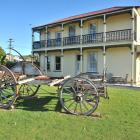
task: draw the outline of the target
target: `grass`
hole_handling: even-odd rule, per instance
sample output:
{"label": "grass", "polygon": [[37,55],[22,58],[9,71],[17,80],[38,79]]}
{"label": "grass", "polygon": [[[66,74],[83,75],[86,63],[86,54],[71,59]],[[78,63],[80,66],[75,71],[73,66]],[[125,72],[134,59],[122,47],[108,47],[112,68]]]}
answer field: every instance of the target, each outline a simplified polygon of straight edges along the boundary
{"label": "grass", "polygon": [[83,116],[76,116],[65,113],[62,109],[58,101],[56,90],[55,88],[47,88],[45,86],[40,89],[38,94],[38,98],[22,101],[24,100],[17,101],[16,105],[16,109],[10,110],[0,110],[0,140],[139,140],[140,138],[140,91],[124,89],[114,88],[110,88],[108,89],[110,97],[109,101],[101,98],[99,106],[95,113],[95,114],[99,113],[102,115],[99,117],[95,117],[91,116],[87,117]]}

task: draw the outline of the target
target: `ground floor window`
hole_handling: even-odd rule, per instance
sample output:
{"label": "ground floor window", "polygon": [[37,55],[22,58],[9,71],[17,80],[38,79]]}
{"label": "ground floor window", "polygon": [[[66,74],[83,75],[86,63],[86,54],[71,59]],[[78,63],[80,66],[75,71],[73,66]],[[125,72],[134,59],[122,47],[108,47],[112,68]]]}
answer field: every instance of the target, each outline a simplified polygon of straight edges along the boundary
{"label": "ground floor window", "polygon": [[60,71],[61,69],[61,57],[60,56],[56,56],[55,59],[55,69],[56,71]]}
{"label": "ground floor window", "polygon": [[51,61],[51,57],[49,56],[47,56],[47,71],[51,71],[51,66],[50,68]]}
{"label": "ground floor window", "polygon": [[76,55],[76,75],[80,74],[81,61],[81,55]]}
{"label": "ground floor window", "polygon": [[97,53],[90,53],[88,56],[88,64],[87,62],[88,66],[88,72],[97,72]]}

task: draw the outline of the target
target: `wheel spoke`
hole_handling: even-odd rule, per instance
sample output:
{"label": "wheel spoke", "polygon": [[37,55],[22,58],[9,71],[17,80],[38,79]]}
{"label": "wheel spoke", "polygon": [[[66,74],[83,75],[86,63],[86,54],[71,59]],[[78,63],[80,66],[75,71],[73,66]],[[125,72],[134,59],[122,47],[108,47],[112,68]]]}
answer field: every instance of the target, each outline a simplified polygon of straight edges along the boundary
{"label": "wheel spoke", "polygon": [[7,102],[5,101],[9,102],[8,98],[4,95],[1,94],[2,100],[2,104],[4,101]]}
{"label": "wheel spoke", "polygon": [[[8,90],[7,89],[3,89],[3,91],[5,91],[5,93],[8,93],[11,94],[12,91],[10,89]],[[10,91],[9,90],[10,90]]]}
{"label": "wheel spoke", "polygon": [[39,85],[37,86],[26,84],[24,84],[20,86],[19,91],[19,96],[20,94],[19,98],[27,99],[28,98],[34,96],[37,92],[40,86]]}
{"label": "wheel spoke", "polygon": [[87,107],[87,106],[83,100],[82,103],[85,109],[88,110],[89,110]]}
{"label": "wheel spoke", "polygon": [[74,113],[75,113],[77,109],[78,104],[77,101],[74,109]]}
{"label": "wheel spoke", "polygon": [[81,115],[83,112],[82,107],[82,103],[80,101],[80,107]]}
{"label": "wheel spoke", "polygon": [[73,101],[67,108],[69,109],[74,103],[76,101]]}
{"label": "wheel spoke", "polygon": [[[70,93],[71,94],[73,93],[67,88],[69,87],[66,87],[62,89],[68,91],[63,93],[69,94]],[[67,93],[67,92],[68,92],[68,93]]]}
{"label": "wheel spoke", "polygon": [[31,86],[28,86],[28,89],[31,89],[29,91],[35,92],[34,91]]}
{"label": "wheel spoke", "polygon": [[91,106],[93,107],[96,103],[97,105],[97,101],[95,100],[85,100],[86,102],[87,103]]}
{"label": "wheel spoke", "polygon": [[74,92],[75,95],[76,93],[76,92],[74,88],[75,87],[71,87]]}
{"label": "wheel spoke", "polygon": [[68,99],[64,101],[67,102],[74,100],[72,97],[71,99]]}
{"label": "wheel spoke", "polygon": [[[82,93],[83,95],[87,95],[88,93],[85,92],[89,91],[89,89],[85,89],[84,91],[82,91]],[[86,94],[85,93],[86,93]]]}

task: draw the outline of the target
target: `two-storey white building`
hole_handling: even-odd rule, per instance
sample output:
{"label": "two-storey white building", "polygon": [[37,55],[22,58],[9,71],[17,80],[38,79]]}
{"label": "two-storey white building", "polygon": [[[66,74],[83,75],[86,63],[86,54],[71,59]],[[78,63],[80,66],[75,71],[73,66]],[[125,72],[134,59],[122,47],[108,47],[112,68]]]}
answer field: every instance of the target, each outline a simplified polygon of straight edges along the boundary
{"label": "two-storey white building", "polygon": [[94,72],[103,73],[103,70],[107,68],[107,73],[124,77],[128,74],[128,82],[139,83],[140,81],[140,6],[136,6],[132,7],[114,7],[84,14],[73,16],[44,25],[32,28],[32,52],[34,55],[38,55],[40,62],[40,68],[46,72],[50,76],[55,77],[59,77],[69,75],[74,76],[81,72]]}

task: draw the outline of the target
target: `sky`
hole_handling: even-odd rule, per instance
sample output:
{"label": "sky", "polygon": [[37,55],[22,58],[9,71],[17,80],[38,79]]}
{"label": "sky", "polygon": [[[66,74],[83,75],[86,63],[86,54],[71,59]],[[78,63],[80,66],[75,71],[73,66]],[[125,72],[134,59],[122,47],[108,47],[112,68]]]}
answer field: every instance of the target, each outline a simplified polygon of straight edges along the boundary
{"label": "sky", "polygon": [[9,38],[11,38],[15,41],[11,45],[22,54],[25,55],[31,54],[31,28],[40,25],[46,24],[57,20],[60,19],[71,16],[88,12],[94,11],[111,7],[116,6],[132,6],[139,5],[140,7],[140,0],[0,0],[0,19],[1,17],[0,24],[0,45],[7,53],[8,51],[8,47],[9,43],[8,42]]}

